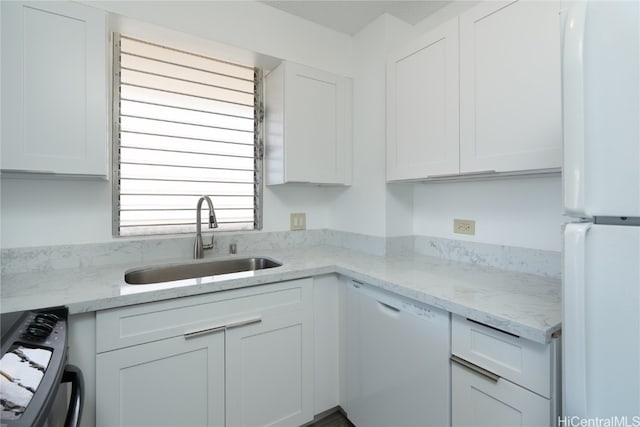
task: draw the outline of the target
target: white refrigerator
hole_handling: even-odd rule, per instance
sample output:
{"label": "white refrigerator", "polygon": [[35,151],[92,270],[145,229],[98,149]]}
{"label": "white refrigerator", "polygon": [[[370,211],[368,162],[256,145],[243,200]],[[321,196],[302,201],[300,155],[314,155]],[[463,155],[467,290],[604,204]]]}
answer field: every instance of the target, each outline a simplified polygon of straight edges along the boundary
{"label": "white refrigerator", "polygon": [[[640,425],[640,0],[606,1],[567,2],[562,14],[564,23],[562,72],[563,80],[563,129],[564,134],[563,191],[565,214],[572,219],[564,228],[563,252],[563,414],[566,425]],[[623,422],[627,424],[576,424],[581,419],[596,420],[588,422]]]}

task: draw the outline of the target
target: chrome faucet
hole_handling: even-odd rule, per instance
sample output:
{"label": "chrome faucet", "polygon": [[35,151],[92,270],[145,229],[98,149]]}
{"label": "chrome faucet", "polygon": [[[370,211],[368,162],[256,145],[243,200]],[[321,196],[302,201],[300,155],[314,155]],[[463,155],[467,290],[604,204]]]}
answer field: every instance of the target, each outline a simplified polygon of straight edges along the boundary
{"label": "chrome faucet", "polygon": [[214,240],[213,234],[211,237],[211,242],[205,245],[202,238],[201,231],[201,210],[203,201],[207,201],[209,212],[209,219],[208,228],[218,228],[218,226],[212,202],[210,198],[206,195],[201,197],[198,201],[196,209],[196,238],[194,246],[194,259],[199,259],[203,258],[204,249],[209,249],[213,248]]}

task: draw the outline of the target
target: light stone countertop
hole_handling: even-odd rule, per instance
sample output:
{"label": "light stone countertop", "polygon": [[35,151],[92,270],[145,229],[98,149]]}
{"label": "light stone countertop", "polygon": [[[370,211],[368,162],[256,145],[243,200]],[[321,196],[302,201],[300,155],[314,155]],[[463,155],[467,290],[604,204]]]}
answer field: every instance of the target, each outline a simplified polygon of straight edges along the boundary
{"label": "light stone countertop", "polygon": [[[561,288],[559,280],[421,255],[394,257],[377,256],[332,246],[313,246],[291,249],[271,250],[261,253],[241,253],[233,257],[266,256],[282,261],[284,266],[260,271],[184,280],[154,285],[127,285],[124,281],[124,272],[132,268],[141,267],[140,263],[2,275],[0,286],[0,313],[64,305],[68,306],[71,314],[95,311],[110,308],[251,286],[331,273],[338,273],[383,289],[489,325],[540,343],[549,343],[552,334],[560,329],[561,315]],[[168,264],[172,262],[156,263],[147,265]]]}

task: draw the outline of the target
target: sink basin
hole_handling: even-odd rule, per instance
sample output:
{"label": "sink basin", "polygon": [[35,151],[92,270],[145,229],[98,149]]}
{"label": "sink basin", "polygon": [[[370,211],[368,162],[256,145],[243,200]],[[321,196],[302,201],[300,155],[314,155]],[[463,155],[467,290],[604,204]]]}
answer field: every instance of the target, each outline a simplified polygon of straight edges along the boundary
{"label": "sink basin", "polygon": [[215,260],[207,262],[198,262],[141,268],[128,271],[125,274],[125,282],[132,285],[145,284],[152,284],[187,279],[212,276],[233,273],[267,269],[281,266],[282,263],[272,259],[264,257],[251,257],[249,258],[237,258],[222,260]]}

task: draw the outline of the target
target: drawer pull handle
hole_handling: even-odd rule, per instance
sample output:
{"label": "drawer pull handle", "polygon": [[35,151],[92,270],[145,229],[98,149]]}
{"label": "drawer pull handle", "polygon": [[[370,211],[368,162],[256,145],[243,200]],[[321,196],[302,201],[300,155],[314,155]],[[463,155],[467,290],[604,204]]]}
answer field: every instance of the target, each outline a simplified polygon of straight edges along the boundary
{"label": "drawer pull handle", "polygon": [[230,329],[253,324],[260,323],[262,320],[260,316],[252,317],[253,318],[244,319],[222,325],[195,331],[183,333],[184,338],[187,339],[210,334]]}
{"label": "drawer pull handle", "polygon": [[230,329],[238,327],[245,326],[262,322],[262,320],[260,316],[240,320],[226,325],[226,329]]}
{"label": "drawer pull handle", "polygon": [[461,358],[457,356],[453,355],[450,358],[451,362],[457,364],[474,372],[478,374],[495,383],[500,379],[500,376],[479,366]]}
{"label": "drawer pull handle", "polygon": [[467,318],[467,322],[468,321],[475,324],[497,331],[501,333],[509,335],[519,339],[521,337],[513,333],[509,332],[503,330],[475,320]]}
{"label": "drawer pull handle", "polygon": [[195,338],[196,337],[200,336],[214,333],[222,331],[224,331],[226,327],[222,325],[201,330],[189,332],[184,333],[183,335],[185,339]]}

